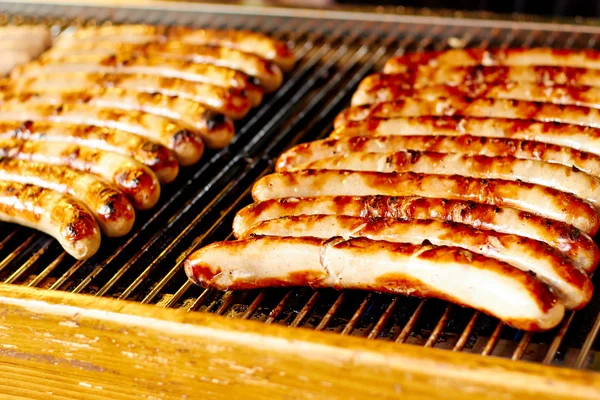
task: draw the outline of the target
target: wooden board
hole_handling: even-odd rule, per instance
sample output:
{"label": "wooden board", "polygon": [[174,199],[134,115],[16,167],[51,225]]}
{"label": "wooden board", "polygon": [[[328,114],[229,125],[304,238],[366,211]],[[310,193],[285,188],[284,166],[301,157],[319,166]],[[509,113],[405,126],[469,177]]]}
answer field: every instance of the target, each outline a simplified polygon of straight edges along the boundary
{"label": "wooden board", "polygon": [[413,399],[596,399],[600,398],[600,374],[426,348],[363,339],[226,318],[202,313],[190,313],[128,302],[0,284],[0,394],[2,399],[21,398],[46,399],[50,398],[121,399],[145,398],[168,399],[388,399],[396,398]]}

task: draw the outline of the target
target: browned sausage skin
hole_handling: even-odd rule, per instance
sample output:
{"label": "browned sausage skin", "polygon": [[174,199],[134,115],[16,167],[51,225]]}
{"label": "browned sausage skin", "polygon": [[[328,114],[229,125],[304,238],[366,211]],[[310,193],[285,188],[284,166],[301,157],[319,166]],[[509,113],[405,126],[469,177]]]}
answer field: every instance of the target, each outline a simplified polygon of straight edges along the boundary
{"label": "browned sausage skin", "polygon": [[239,71],[258,79],[260,86],[268,93],[275,91],[281,86],[283,79],[282,71],[274,64],[255,55],[228,48],[188,44],[180,42],[150,43],[136,45],[103,41],[105,42],[81,43],[65,48],[54,48],[44,54],[40,60],[61,63],[86,62],[102,61],[107,56],[127,57],[131,55],[147,57],[161,57],[167,59],[181,60],[201,64],[210,64]]}
{"label": "browned sausage skin", "polygon": [[367,196],[371,195],[404,196],[411,195],[454,200],[471,200],[481,203],[511,207],[570,224],[590,235],[594,235],[600,226],[598,215],[591,204],[573,195],[550,188],[524,182],[489,179],[472,178],[454,175],[450,176],[430,174],[406,173],[388,173],[336,170],[303,170],[299,171],[274,173],[259,179],[255,184],[252,191],[253,198],[257,201],[288,197],[349,196]]}
{"label": "browned sausage skin", "polygon": [[359,89],[355,92],[352,98],[352,105],[356,106],[396,100],[409,97],[434,100],[438,98],[457,97],[508,99],[588,107],[595,108],[600,108],[600,88],[594,87],[556,85],[548,86],[537,84],[514,82],[502,82],[493,84],[467,84],[455,86],[447,85],[435,85],[419,88],[391,85]]}
{"label": "browned sausage skin", "polygon": [[85,62],[52,62],[34,61],[14,69],[11,74],[11,78],[31,77],[42,74],[67,73],[83,73],[147,74],[170,78],[182,79],[188,81],[209,84],[225,88],[231,88],[245,91],[254,106],[261,104],[264,92],[256,78],[247,75],[240,71],[208,64],[199,64],[189,61],[179,60],[153,56],[149,57],[134,56],[124,57],[108,56],[100,60]]}
{"label": "browned sausage skin", "polygon": [[100,229],[94,218],[84,204],[70,196],[37,186],[5,181],[0,181],[0,220],[6,222],[12,222],[44,232],[54,237],[61,245],[66,252],[77,259],[83,260],[93,256],[97,251],[100,245],[101,239]]}
{"label": "browned sausage skin", "polygon": [[153,42],[163,42],[167,40],[176,40],[190,44],[230,48],[256,55],[273,62],[286,72],[292,69],[295,63],[295,56],[286,43],[272,38],[266,35],[250,31],[239,30],[202,29],[182,27],[169,27],[149,25],[119,25],[115,26],[105,26],[89,28],[80,28],[73,32],[60,35],[55,45],[57,47],[68,47],[76,43],[88,43],[108,41],[137,44]]}
{"label": "browned sausage skin", "polygon": [[566,257],[554,248],[544,243],[516,235],[500,233],[492,231],[476,229],[468,225],[452,222],[442,222],[435,220],[406,220],[324,215],[302,215],[285,217],[264,221],[251,229],[248,234],[253,235],[307,237],[316,237],[324,239],[335,237],[351,238],[356,237],[365,237],[373,240],[400,243],[409,243],[417,245],[428,242],[434,245],[455,246],[507,263],[525,272],[531,271],[542,281],[554,289],[567,309],[580,309],[590,302],[594,287],[588,276]]}
{"label": "browned sausage skin", "polygon": [[[391,135],[389,136],[344,136],[337,139],[328,139],[299,144],[284,152],[279,158],[276,165],[276,171],[289,170],[306,163],[344,154],[358,152],[370,152],[381,153],[404,150],[426,151],[495,157],[496,156],[510,156],[522,159],[528,159],[545,161],[573,167],[600,178],[600,156],[580,151],[567,147],[539,142],[513,139],[478,137],[469,135],[453,136],[407,136]],[[369,135],[369,131],[361,131],[365,135]]]}
{"label": "browned sausage skin", "polygon": [[536,65],[570,67],[580,67],[600,69],[600,51],[589,49],[578,50],[572,49],[531,48],[483,49],[471,49],[454,49],[434,52],[412,53],[397,57],[393,57],[388,60],[384,68],[384,73],[395,73],[405,71],[417,65],[426,65],[434,67],[441,66],[472,66],[476,65],[493,66],[527,66]]}
{"label": "browned sausage skin", "polygon": [[73,169],[97,175],[112,183],[128,197],[136,209],[146,210],[154,206],[160,197],[160,184],[155,174],[147,167],[129,157],[88,147],[82,147],[77,145],[57,142],[33,142],[14,139],[0,139],[0,157],[5,157],[48,164],[68,166]]}
{"label": "browned sausage skin", "polygon": [[124,131],[89,125],[64,124],[40,121],[36,122],[6,121],[8,122],[0,122],[0,139],[12,139],[54,143],[66,143],[86,147],[91,147],[100,150],[128,156],[148,166],[156,175],[161,183],[169,183],[175,179],[179,171],[179,166],[175,154],[166,147],[137,135]]}
{"label": "browned sausage skin", "polygon": [[587,273],[593,272],[600,261],[600,250],[589,236],[572,226],[562,222],[541,217],[537,215],[512,208],[466,201],[412,196],[408,197],[373,196],[324,196],[322,197],[291,197],[267,200],[254,203],[244,208],[237,213],[233,223],[233,233],[236,238],[246,236],[253,227],[264,221],[289,216],[312,215],[336,215],[371,218],[391,218],[413,220],[423,220],[430,219],[467,224],[478,228],[522,236],[546,243],[562,252]]}
{"label": "browned sausage skin", "polygon": [[[19,103],[62,106],[63,105],[80,104],[88,105],[100,109],[115,109],[151,115],[163,126],[173,122],[201,136],[203,141],[211,148],[218,148],[226,146],[232,140],[234,133],[233,121],[208,109],[200,104],[189,100],[155,94],[143,93],[129,90],[114,88],[97,88],[84,91],[63,93],[59,92],[33,93],[22,92],[14,93],[3,93],[2,97],[7,107]],[[146,129],[145,132],[155,132],[157,139],[166,134],[156,129]]]}
{"label": "browned sausage skin", "polygon": [[422,117],[369,118],[358,121],[350,121],[340,126],[331,133],[330,138],[335,139],[357,136],[373,137],[380,136],[458,136],[469,135],[484,138],[494,138],[519,139],[540,142],[574,149],[600,155],[600,129],[561,123],[499,118],[448,116],[420,116]]}
{"label": "browned sausage skin", "polygon": [[420,65],[404,72],[388,74],[384,73],[375,73],[364,78],[359,85],[358,90],[362,90],[390,86],[401,86],[409,88],[421,88],[426,86],[443,84],[455,86],[465,84],[500,84],[508,82],[530,83],[549,87],[564,85],[575,89],[580,86],[595,87],[600,86],[600,70],[594,69],[557,66],[480,66],[445,66],[435,67]]}
{"label": "browned sausage skin", "polygon": [[600,128],[600,110],[587,107],[503,99],[456,97],[430,99],[406,98],[393,101],[347,108],[336,117],[334,125],[336,128],[350,121],[356,121],[374,117],[379,118],[389,118],[427,116],[455,116],[516,119],[521,120],[531,120],[543,122],[555,122]]}
{"label": "browned sausage skin", "polygon": [[236,241],[214,243],[195,252],[185,261],[185,271],[192,282],[204,286],[231,290],[281,286],[301,286],[364,289],[423,297],[436,297],[474,308],[494,316],[519,329],[536,330],[550,329],[560,322],[564,314],[564,307],[546,285],[534,277],[507,264],[455,247],[416,245],[374,241],[364,238],[345,240],[341,238],[323,239],[303,237],[282,237],[258,236]]}
{"label": "browned sausage skin", "polygon": [[600,211],[600,181],[591,175],[564,165],[534,160],[525,160],[512,157],[491,157],[480,155],[468,155],[423,151],[401,150],[403,151],[378,153],[368,152],[354,152],[321,159],[296,166],[292,170],[310,169],[315,170],[337,170],[370,171],[387,173],[396,172],[409,172],[444,175],[455,175],[486,179],[499,179],[531,183],[556,189],[576,196],[586,200],[593,205]]}
{"label": "browned sausage skin", "polygon": [[0,180],[36,185],[60,192],[69,194],[82,202],[94,215],[104,234],[110,237],[116,237],[125,235],[130,231],[135,220],[135,213],[131,204],[123,194],[110,184],[93,175],[77,171],[64,167],[44,164],[33,162],[0,158]]}
{"label": "browned sausage skin", "polygon": [[183,166],[191,165],[200,160],[204,150],[204,145],[200,137],[179,125],[172,122],[165,118],[140,111],[97,107],[81,103],[76,103],[56,105],[12,101],[0,105],[0,122],[11,122],[18,120],[67,124],[80,124],[121,130],[147,138],[173,150],[177,157],[178,162]]}
{"label": "browned sausage skin", "polygon": [[172,96],[197,102],[216,112],[236,120],[245,117],[252,107],[250,97],[242,90],[234,88],[227,88],[200,82],[194,82],[179,78],[166,77],[149,74],[131,74],[79,72],[62,73],[58,72],[31,76],[8,80],[1,85],[5,91],[32,92],[42,93],[47,92],[75,92],[93,89],[111,87],[147,93],[159,93],[166,96]]}

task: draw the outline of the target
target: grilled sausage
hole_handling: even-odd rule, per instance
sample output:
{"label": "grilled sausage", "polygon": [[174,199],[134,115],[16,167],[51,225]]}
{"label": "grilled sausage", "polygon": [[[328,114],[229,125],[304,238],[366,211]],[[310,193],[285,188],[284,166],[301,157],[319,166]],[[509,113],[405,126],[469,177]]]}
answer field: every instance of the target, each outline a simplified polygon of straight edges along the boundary
{"label": "grilled sausage", "polygon": [[336,238],[326,240],[306,237],[282,237],[258,236],[241,240],[215,243],[194,252],[185,262],[185,270],[190,280],[198,285],[231,290],[278,286],[301,286],[364,289],[423,297],[436,297],[471,307],[494,316],[519,329],[536,330],[550,329],[558,324],[563,317],[564,307],[546,285],[532,276],[505,263],[455,247],[402,244],[358,238],[347,240]]}
{"label": "grilled sausage", "polygon": [[295,63],[295,56],[285,43],[271,38],[263,34],[250,31],[228,30],[200,29],[177,27],[167,28],[159,26],[145,25],[120,25],[118,26],[106,26],[90,28],[81,28],[69,35],[62,34],[55,46],[68,47],[80,42],[95,42],[108,41],[130,43],[145,43],[153,41],[163,41],[167,39],[176,39],[188,44],[216,46],[234,49],[259,56],[276,64],[285,71],[291,70]]}
{"label": "grilled sausage", "polygon": [[214,113],[198,103],[185,99],[170,97],[159,94],[141,93],[124,89],[108,88],[97,88],[78,92],[63,93],[59,92],[35,93],[6,93],[2,95],[4,102],[17,102],[47,104],[57,105],[82,103],[101,108],[107,108],[127,110],[142,112],[169,119],[189,130],[201,136],[208,147],[215,148],[225,147],[232,140],[234,133],[233,122],[221,115]]}
{"label": "grilled sausage", "polygon": [[397,86],[409,88],[421,88],[425,86],[443,84],[455,86],[465,84],[500,84],[506,82],[515,82],[537,84],[547,86],[564,85],[568,87],[579,86],[600,86],[600,70],[591,69],[553,66],[474,66],[460,67],[444,66],[438,67],[420,66],[405,72],[390,74],[378,73],[367,76],[359,85],[358,90],[369,90],[381,87],[392,86]]}
{"label": "grilled sausage", "polygon": [[97,175],[112,183],[127,196],[136,209],[146,210],[154,206],[160,197],[160,184],[156,176],[149,168],[127,156],[72,144],[57,142],[33,142],[14,139],[0,139],[0,157],[6,157],[20,160],[31,161],[48,164],[68,166],[73,169]]}
{"label": "grilled sausage", "polygon": [[131,56],[123,59],[113,56],[108,56],[97,62],[81,63],[74,62],[70,63],[46,62],[39,60],[28,63],[14,69],[11,74],[12,78],[28,77],[45,74],[58,73],[107,73],[130,74],[144,74],[181,79],[193,82],[212,84],[219,87],[243,90],[249,97],[253,106],[259,105],[263,97],[263,91],[256,79],[247,75],[242,72],[223,67],[207,64],[200,64],[186,61],[156,57],[149,57]]}
{"label": "grilled sausage", "polygon": [[162,41],[166,40],[166,27],[153,25],[139,24],[128,24],[124,25],[109,25],[85,27],[80,27],[66,30],[56,37],[53,47],[69,47],[78,43],[89,43],[101,41],[109,41],[127,43],[146,43],[152,41]]}
{"label": "grilled sausage", "polygon": [[280,156],[276,165],[276,171],[290,170],[302,164],[344,154],[356,152],[364,152],[383,153],[404,150],[409,150],[443,152],[472,155],[480,155],[493,157],[502,156],[510,156],[522,159],[540,160],[573,167],[600,178],[600,157],[594,154],[582,152],[571,148],[532,141],[527,141],[499,138],[488,138],[463,135],[459,136],[379,136],[372,137],[360,136],[343,137],[339,139],[326,139],[300,144],[286,151]]}
{"label": "grilled sausage", "polygon": [[330,139],[358,136],[364,136],[368,137],[383,136],[423,135],[428,136],[455,136],[469,135],[487,138],[502,138],[521,139],[552,144],[600,155],[600,129],[567,124],[526,121],[513,119],[465,117],[446,117],[426,116],[424,117],[403,117],[386,119],[380,118],[370,118],[358,121],[351,121],[339,127],[330,134]]}
{"label": "grilled sausage", "polygon": [[529,83],[507,82],[494,84],[474,84],[454,86],[446,85],[434,85],[421,88],[410,88],[399,86],[386,86],[370,89],[358,89],[353,95],[351,104],[354,106],[372,104],[406,98],[418,98],[433,100],[437,98],[458,97],[508,99],[558,104],[582,106],[594,108],[600,108],[600,87],[582,86],[578,87],[558,85],[550,86]]}
{"label": "grilled sausage", "polygon": [[4,55],[8,52],[20,52],[26,54],[29,59],[36,58],[46,49],[50,46],[52,40],[50,31],[46,26],[40,25],[20,25],[22,26],[7,25],[0,28],[0,50],[2,50]]}
{"label": "grilled sausage", "polygon": [[7,80],[1,86],[4,91],[32,92],[42,93],[47,92],[58,92],[83,91],[89,89],[97,90],[99,88],[112,87],[146,93],[159,93],[163,95],[177,97],[197,102],[216,112],[233,119],[241,119],[248,113],[252,105],[250,100],[243,90],[231,88],[225,88],[205,83],[194,82],[176,78],[170,78],[153,75],[141,74],[88,73],[55,73],[25,77],[18,79]]}
{"label": "grilled sausage", "polygon": [[600,181],[592,176],[585,173],[563,165],[534,160],[524,160],[511,157],[492,157],[476,155],[472,156],[458,154],[414,151],[409,150],[387,153],[378,153],[358,152],[322,159],[297,166],[292,170],[336,170],[369,171],[388,173],[393,172],[411,172],[427,174],[458,175],[476,178],[491,179],[497,179],[526,182],[548,187],[575,195],[588,201],[600,211]]}
{"label": "grilled sausage", "polygon": [[459,116],[503,118],[565,123],[593,127],[600,127],[600,110],[587,107],[502,99],[454,97],[427,99],[419,99],[407,98],[396,101],[347,108],[336,117],[334,126],[338,127],[349,121],[365,119],[369,117],[388,118],[416,116]]}
{"label": "grilled sausage", "polygon": [[529,49],[521,48],[510,48],[506,49],[454,49],[443,51],[419,53],[408,53],[402,56],[390,58],[386,63],[384,69],[384,73],[396,73],[405,71],[418,65],[439,66],[473,66],[477,65],[490,66],[530,66],[534,65],[589,68],[600,69],[600,52],[592,49],[579,50],[569,49],[533,48]]}
{"label": "grilled sausage", "polygon": [[0,181],[0,221],[15,223],[41,231],[55,238],[67,253],[79,260],[90,258],[97,252],[101,241],[100,229],[94,218],[83,204],[69,195],[62,194],[54,191],[36,186],[23,184],[15,182]]}
{"label": "grilled sausage", "polygon": [[427,241],[436,246],[459,247],[509,264],[523,271],[532,273],[555,290],[567,309],[579,309],[589,303],[593,290],[592,282],[583,271],[579,270],[569,259],[547,244],[519,236],[478,229],[463,224],[430,220],[402,220],[379,218],[373,219],[357,217],[322,215],[294,216],[265,221],[250,230],[249,235],[259,235],[293,237],[305,236],[326,239],[334,237],[352,238],[363,237],[377,241],[408,243],[418,245]]}
{"label": "grilled sausage", "polygon": [[135,218],[134,210],[127,198],[112,185],[93,175],[73,170],[65,167],[4,158],[0,160],[0,180],[31,184],[71,195],[84,204],[93,214],[106,236],[113,237],[123,236],[128,233],[132,228]]}
{"label": "grilled sausage", "polygon": [[146,165],[154,172],[161,183],[168,183],[173,181],[177,176],[179,168],[175,155],[172,151],[163,146],[148,140],[140,136],[123,131],[94,126],[74,125],[46,122],[24,122],[0,122],[0,139],[15,139],[54,143],[58,142],[93,148],[130,157]]}
{"label": "grilled sausage", "polygon": [[230,48],[256,55],[267,60],[271,61],[280,67],[284,71],[290,71],[293,67],[295,63],[295,56],[288,46],[283,42],[274,39],[262,34],[250,31],[232,30],[190,29],[179,27],[173,27],[169,32],[169,38],[177,38],[183,42],[198,45],[218,46]]}
{"label": "grilled sausage", "polygon": [[204,148],[201,138],[180,126],[162,117],[138,111],[95,107],[88,104],[77,103],[57,105],[40,104],[35,102],[10,101],[0,105],[0,122],[12,122],[16,120],[27,121],[90,125],[121,130],[147,138],[160,144],[174,151],[180,164],[184,166],[194,164],[201,158]]}
{"label": "grilled sausage", "polygon": [[600,251],[592,239],[584,233],[565,223],[540,217],[536,215],[511,208],[459,200],[450,200],[435,198],[413,197],[366,196],[362,197],[339,196],[335,197],[295,197],[267,200],[252,204],[244,208],[237,213],[233,223],[233,233],[236,238],[246,236],[250,229],[261,222],[287,216],[310,215],[340,215],[371,218],[377,217],[421,220],[430,219],[467,224],[473,227],[526,237],[546,243],[562,252],[587,273],[593,272],[600,259]]}
{"label": "grilled sausage", "polygon": [[274,64],[255,55],[241,52],[230,48],[195,45],[172,41],[164,43],[150,43],[139,45],[134,45],[103,41],[105,42],[82,43],[66,48],[60,48],[52,49],[44,54],[41,59],[45,61],[64,63],[95,63],[100,62],[108,56],[116,56],[122,59],[131,55],[147,57],[158,57],[186,61],[201,64],[211,64],[240,71],[250,76],[257,78],[264,90],[269,93],[275,91],[282,85],[283,75],[280,69]]}
{"label": "grilled sausage", "polygon": [[258,180],[253,187],[252,194],[255,201],[287,197],[340,196],[367,196],[371,195],[404,196],[410,195],[457,200],[470,200],[482,203],[515,208],[572,225],[592,236],[597,232],[600,226],[598,216],[592,205],[576,196],[543,186],[516,181],[491,180],[458,176],[450,176],[409,173],[388,173],[334,170],[304,170],[292,172],[281,172],[268,175]]}

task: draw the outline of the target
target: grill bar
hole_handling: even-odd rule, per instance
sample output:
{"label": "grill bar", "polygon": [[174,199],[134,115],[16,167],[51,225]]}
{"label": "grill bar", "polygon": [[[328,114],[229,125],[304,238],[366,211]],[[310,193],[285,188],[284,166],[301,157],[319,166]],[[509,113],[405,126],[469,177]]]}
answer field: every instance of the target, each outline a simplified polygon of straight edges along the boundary
{"label": "grill bar", "polygon": [[492,21],[483,23],[466,20],[444,20],[426,19],[387,21],[373,17],[341,22],[336,19],[218,13],[207,14],[175,11],[121,10],[111,13],[97,8],[37,7],[19,8],[15,5],[4,8],[22,15],[0,15],[0,23],[20,24],[38,20],[52,26],[56,32],[75,26],[100,24],[102,18],[111,18],[113,22],[170,23],[268,31],[274,36],[294,44],[299,64],[278,92],[266,98],[264,104],[238,125],[238,134],[228,150],[209,153],[197,167],[184,170],[176,182],[164,188],[169,197],[162,199],[155,210],[141,213],[133,233],[125,238],[104,240],[101,254],[86,262],[78,262],[66,255],[52,239],[24,228],[0,223],[0,280],[8,283],[106,296],[195,311],[209,312],[239,318],[389,341],[589,369],[598,350],[600,297],[596,296],[587,309],[570,313],[556,331],[543,334],[528,334],[514,330],[483,314],[435,300],[423,300],[372,293],[326,290],[314,291],[307,288],[226,292],[198,288],[188,282],[181,268],[184,257],[202,245],[231,238],[231,223],[236,211],[251,202],[250,189],[254,180],[272,171],[272,160],[285,149],[298,143],[325,137],[330,131],[332,118],[347,105],[354,90],[364,76],[380,69],[387,58],[410,51],[442,50],[450,45],[463,45],[472,47],[547,46],[582,48],[596,46],[600,32],[597,28],[548,26],[537,24],[509,24]]}

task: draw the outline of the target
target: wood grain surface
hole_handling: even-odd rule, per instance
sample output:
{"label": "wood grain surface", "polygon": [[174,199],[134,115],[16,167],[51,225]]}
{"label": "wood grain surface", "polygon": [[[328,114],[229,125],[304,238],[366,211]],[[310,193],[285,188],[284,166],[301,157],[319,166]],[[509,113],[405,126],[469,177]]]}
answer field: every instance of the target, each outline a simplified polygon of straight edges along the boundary
{"label": "wood grain surface", "polygon": [[596,399],[600,398],[600,374],[534,364],[358,338],[232,319],[196,312],[192,313],[121,301],[0,284],[0,398],[5,399],[134,399],[384,399],[400,398],[407,399]]}

